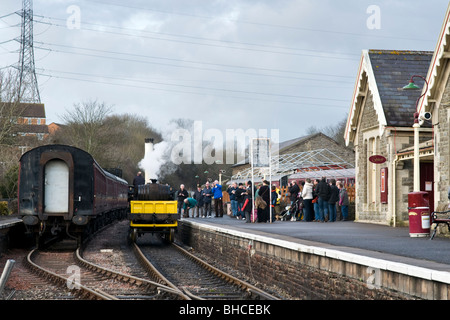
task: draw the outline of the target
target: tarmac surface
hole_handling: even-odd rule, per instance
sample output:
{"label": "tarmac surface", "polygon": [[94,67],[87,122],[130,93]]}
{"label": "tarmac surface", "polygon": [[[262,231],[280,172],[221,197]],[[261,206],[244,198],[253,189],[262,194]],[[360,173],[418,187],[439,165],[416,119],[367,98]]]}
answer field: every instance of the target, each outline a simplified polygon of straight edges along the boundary
{"label": "tarmac surface", "polygon": [[248,223],[225,215],[221,218],[186,218],[182,220],[229,229],[233,229],[248,233],[252,233],[313,246],[330,248],[342,251],[390,261],[399,262],[421,267],[450,272],[450,238],[436,235],[432,241],[429,237],[409,237],[409,227],[395,227],[349,221],[342,221],[319,223],[321,222],[287,221],[276,221],[272,223]]}

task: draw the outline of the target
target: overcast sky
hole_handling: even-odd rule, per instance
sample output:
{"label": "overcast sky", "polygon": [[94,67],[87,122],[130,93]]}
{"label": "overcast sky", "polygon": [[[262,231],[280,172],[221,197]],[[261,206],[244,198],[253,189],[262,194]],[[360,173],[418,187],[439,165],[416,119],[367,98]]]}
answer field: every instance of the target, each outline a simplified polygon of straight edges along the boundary
{"label": "overcast sky", "polygon": [[[116,0],[34,0],[34,32],[35,60],[41,97],[41,102],[45,104],[48,123],[61,121],[60,116],[75,103],[96,99],[114,107],[114,113],[129,113],[146,116],[153,127],[163,131],[171,119],[184,118],[202,121],[203,129],[213,128],[225,133],[225,129],[279,129],[280,142],[304,135],[307,128],[329,126],[345,118],[350,106],[359,61],[362,49],[434,50],[448,4],[447,0],[388,0],[384,1],[346,0],[141,0],[120,1]],[[0,0],[0,69],[18,63],[19,42],[12,40],[20,36],[20,15],[3,16],[21,10],[21,0]]]}

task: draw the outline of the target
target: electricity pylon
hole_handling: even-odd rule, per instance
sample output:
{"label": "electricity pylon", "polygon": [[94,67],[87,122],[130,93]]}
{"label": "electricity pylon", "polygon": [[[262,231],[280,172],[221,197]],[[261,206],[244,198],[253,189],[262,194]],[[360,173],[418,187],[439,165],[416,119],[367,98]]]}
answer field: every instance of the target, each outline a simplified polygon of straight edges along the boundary
{"label": "electricity pylon", "polygon": [[22,10],[18,12],[22,19],[21,26],[20,49],[19,66],[18,64],[19,74],[19,84],[18,97],[20,102],[40,103],[40,98],[38,85],[35,70],[33,35],[33,5],[32,0],[22,0]]}

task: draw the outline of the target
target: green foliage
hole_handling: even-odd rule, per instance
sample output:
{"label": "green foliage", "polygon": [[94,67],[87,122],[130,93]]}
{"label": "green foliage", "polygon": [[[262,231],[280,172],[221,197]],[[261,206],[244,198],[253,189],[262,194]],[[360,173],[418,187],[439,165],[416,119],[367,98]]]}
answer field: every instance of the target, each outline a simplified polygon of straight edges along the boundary
{"label": "green foliage", "polygon": [[9,215],[10,213],[8,207],[8,203],[5,201],[1,201],[0,204],[0,216],[5,215]]}
{"label": "green foliage", "polygon": [[14,165],[13,167],[9,168],[9,170],[4,174],[3,178],[0,182],[0,193],[2,198],[6,198],[11,199],[16,197],[17,193],[18,177],[18,173],[19,169],[18,165]]}

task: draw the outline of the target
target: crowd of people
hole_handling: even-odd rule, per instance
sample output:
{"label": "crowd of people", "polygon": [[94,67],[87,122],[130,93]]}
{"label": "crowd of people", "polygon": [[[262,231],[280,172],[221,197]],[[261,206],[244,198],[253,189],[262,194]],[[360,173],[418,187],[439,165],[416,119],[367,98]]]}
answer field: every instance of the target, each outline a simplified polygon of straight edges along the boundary
{"label": "crowd of people", "polygon": [[308,177],[305,182],[301,182],[301,188],[297,185],[296,181],[292,181],[289,185],[288,192],[291,202],[290,210],[291,221],[304,220],[302,221],[332,222],[337,221],[337,208],[340,208],[341,218],[342,221],[348,221],[348,212],[349,200],[348,193],[343,183],[332,179],[328,183],[324,176],[321,180],[317,179],[313,182]]}
{"label": "crowd of people", "polygon": [[[211,186],[210,182],[206,182],[203,189],[199,184],[190,198],[188,193],[185,189],[184,185],[181,185],[177,193],[178,207],[178,213],[184,218],[211,218],[214,211],[214,217],[219,218],[223,217],[223,195],[222,186],[216,179]],[[246,220],[246,222],[250,222],[251,218],[252,204],[251,182],[249,181],[245,187],[242,183],[238,184],[234,183],[226,190],[229,194],[231,205],[232,215],[238,219]],[[260,216],[262,220],[267,210],[264,207]],[[212,204],[214,204],[214,209],[213,211]]]}
{"label": "crowd of people", "polygon": [[206,182],[204,188],[198,185],[191,198],[182,183],[177,193],[178,209],[178,213],[184,218],[189,218],[191,209],[192,209],[192,217],[211,218],[212,216],[212,206],[214,203],[214,209],[215,217],[223,217],[223,197],[222,187],[216,179],[211,186],[210,182]]}
{"label": "crowd of people", "polygon": [[[284,213],[288,216],[290,221],[302,221],[333,222],[337,220],[337,208],[339,208],[341,221],[348,221],[348,212],[349,200],[347,190],[342,183],[333,179],[328,182],[324,176],[321,180],[313,180],[307,179],[299,184],[295,181],[289,182],[287,195],[290,201]],[[229,195],[231,208],[231,216],[246,222],[270,222],[270,207],[272,207],[272,222],[280,217],[282,212],[280,199],[281,195],[280,190],[275,186],[270,187],[269,181],[264,180],[260,185],[252,187],[252,182],[248,180],[247,184],[233,182],[226,190]],[[223,217],[223,196],[222,187],[217,180],[211,185],[207,181],[203,189],[199,184],[191,198],[182,184],[177,194],[179,212],[185,218],[211,218],[214,211],[214,217]],[[214,202],[214,209],[211,207]]]}
{"label": "crowd of people", "polygon": [[[340,210],[342,222],[348,220],[348,212],[349,200],[347,191],[343,183],[332,179],[328,183],[325,177],[312,181],[308,178],[298,184],[295,180],[289,183],[286,196],[290,200],[285,209],[281,207],[281,192],[276,186],[271,186],[267,180],[263,180],[261,185],[253,186],[250,180],[246,184],[233,182],[226,190],[230,198],[231,216],[247,223],[254,222],[270,222],[272,216],[272,221],[288,217],[290,221],[302,221],[333,222],[337,220],[337,206]],[[222,185],[216,179],[212,184],[208,180],[204,186],[198,185],[196,190],[190,195],[183,183],[174,195],[178,203],[178,214],[184,218],[211,218],[214,211],[214,217],[219,218],[223,217],[223,194]],[[139,171],[137,179],[142,177]],[[270,208],[272,208],[272,215],[270,215]]]}

